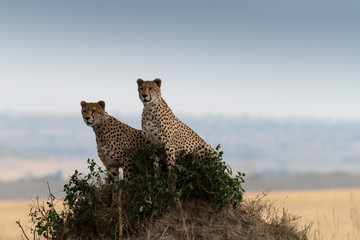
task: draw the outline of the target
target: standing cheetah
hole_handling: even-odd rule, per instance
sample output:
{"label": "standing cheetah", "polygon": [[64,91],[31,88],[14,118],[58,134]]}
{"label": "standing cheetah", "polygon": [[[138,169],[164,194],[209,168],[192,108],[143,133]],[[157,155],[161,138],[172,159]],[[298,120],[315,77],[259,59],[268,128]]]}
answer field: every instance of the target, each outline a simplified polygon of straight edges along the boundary
{"label": "standing cheetah", "polygon": [[209,154],[214,152],[214,149],[208,144],[197,134],[190,128],[178,119],[173,113],[161,96],[161,92],[160,88],[161,84],[161,79],[158,78],[152,81],[145,81],[141,79],[137,79],[139,97],[144,106],[142,116],[142,129],[145,135],[145,139],[153,144],[157,149],[165,151],[167,168],[169,169],[175,164],[175,160],[183,150],[186,153],[194,153],[198,160],[204,160]]}
{"label": "standing cheetah", "polygon": [[132,165],[132,160],[125,152],[124,148],[138,150],[141,146],[145,146],[145,139],[142,131],[133,128],[121,122],[115,118],[107,114],[105,110],[105,101],[100,101],[96,103],[88,103],[84,101],[81,101],[82,113],[83,119],[86,124],[91,127],[95,133],[98,153],[99,157],[105,166],[108,172],[115,177],[115,179],[119,180],[119,167],[121,167],[123,171],[123,176],[125,181],[131,181]]}

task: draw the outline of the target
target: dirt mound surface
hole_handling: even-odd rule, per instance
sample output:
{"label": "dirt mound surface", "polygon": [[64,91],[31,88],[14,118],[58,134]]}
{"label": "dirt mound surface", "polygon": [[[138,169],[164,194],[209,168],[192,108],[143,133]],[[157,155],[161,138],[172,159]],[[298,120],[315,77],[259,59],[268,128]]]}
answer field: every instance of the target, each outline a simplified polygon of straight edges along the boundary
{"label": "dirt mound surface", "polygon": [[308,239],[307,234],[309,227],[299,230],[297,224],[298,217],[288,214],[285,210],[281,211],[274,208],[272,204],[266,201],[261,198],[245,200],[238,209],[231,209],[219,210],[215,205],[209,204],[201,200],[193,199],[182,202],[158,219],[145,226],[134,239],[140,240],[147,239],[180,240],[187,239],[232,240],[259,240],[263,239],[270,240],[281,240]]}

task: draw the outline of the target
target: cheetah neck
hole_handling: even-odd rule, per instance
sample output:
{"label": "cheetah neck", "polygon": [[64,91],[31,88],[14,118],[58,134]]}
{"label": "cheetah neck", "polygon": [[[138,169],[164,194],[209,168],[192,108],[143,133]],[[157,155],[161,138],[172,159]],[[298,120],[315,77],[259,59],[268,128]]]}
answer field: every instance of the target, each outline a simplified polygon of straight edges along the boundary
{"label": "cheetah neck", "polygon": [[93,130],[97,136],[102,134],[105,131],[102,131],[106,128],[107,124],[107,123],[111,122],[113,117],[111,116],[106,113],[105,114],[103,118],[102,118],[100,122],[92,126]]}
{"label": "cheetah neck", "polygon": [[144,111],[147,111],[155,109],[161,107],[159,108],[164,108],[164,107],[168,108],[168,106],[162,97],[161,96],[158,100],[147,104],[144,107]]}

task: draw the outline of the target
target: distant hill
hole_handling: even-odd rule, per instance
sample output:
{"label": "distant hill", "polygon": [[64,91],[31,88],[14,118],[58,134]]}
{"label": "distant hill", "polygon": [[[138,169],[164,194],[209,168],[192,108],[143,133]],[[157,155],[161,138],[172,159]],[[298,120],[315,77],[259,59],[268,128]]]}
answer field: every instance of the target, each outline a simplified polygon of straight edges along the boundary
{"label": "distant hill", "polygon": [[[211,115],[198,118],[182,115],[178,116],[214,147],[221,143],[225,161],[235,169],[251,174],[268,173],[336,172],[360,172],[360,122],[337,122],[321,120],[313,120],[295,119],[281,120],[261,118],[241,117],[228,117]],[[10,156],[18,158],[36,157],[38,159],[49,157],[70,158],[84,159],[97,157],[95,138],[92,129],[84,124],[80,115],[76,116],[55,116],[8,114],[0,113],[0,161],[5,161]],[[114,115],[121,121],[139,129],[141,121],[140,116],[132,116]]]}

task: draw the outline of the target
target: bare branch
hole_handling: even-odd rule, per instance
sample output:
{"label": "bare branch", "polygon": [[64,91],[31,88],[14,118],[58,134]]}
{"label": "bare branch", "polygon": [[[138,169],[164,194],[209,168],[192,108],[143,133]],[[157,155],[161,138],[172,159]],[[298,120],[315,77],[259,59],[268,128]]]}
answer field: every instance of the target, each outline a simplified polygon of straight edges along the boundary
{"label": "bare branch", "polygon": [[20,220],[16,221],[16,222],[22,231],[24,236],[27,240],[29,240],[29,239],[26,234],[23,228],[20,223]]}

